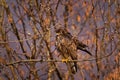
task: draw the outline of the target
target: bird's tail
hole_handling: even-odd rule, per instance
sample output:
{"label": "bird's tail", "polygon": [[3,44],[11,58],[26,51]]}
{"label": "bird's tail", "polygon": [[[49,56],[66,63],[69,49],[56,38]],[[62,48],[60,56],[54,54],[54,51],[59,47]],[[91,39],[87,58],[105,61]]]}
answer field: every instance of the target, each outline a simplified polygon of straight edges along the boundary
{"label": "bird's tail", "polygon": [[69,64],[67,66],[69,71],[74,74],[77,72],[77,63],[75,62],[70,62],[66,63]]}
{"label": "bird's tail", "polygon": [[74,75],[77,71],[77,63],[76,62],[72,62],[71,65],[71,70]]}

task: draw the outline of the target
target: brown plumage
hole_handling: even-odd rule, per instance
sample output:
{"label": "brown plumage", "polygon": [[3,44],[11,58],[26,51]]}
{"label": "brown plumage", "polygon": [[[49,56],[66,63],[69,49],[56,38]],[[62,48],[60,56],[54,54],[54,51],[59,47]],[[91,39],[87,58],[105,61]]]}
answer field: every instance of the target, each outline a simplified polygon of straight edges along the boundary
{"label": "brown plumage", "polygon": [[[91,55],[91,53],[85,49],[87,46],[81,42],[76,38],[73,37],[66,29],[60,28],[56,30],[56,47],[59,52],[60,52],[63,59],[76,60],[77,60],[77,49],[79,49],[86,52]],[[68,68],[71,72],[75,74],[77,71],[77,63],[75,62],[68,62],[66,63]]]}

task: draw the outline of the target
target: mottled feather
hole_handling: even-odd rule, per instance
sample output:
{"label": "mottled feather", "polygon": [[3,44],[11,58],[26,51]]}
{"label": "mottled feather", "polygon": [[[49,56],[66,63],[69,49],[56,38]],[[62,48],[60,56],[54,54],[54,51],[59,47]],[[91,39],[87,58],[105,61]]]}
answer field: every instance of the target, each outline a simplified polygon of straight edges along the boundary
{"label": "mottled feather", "polygon": [[[60,52],[63,59],[76,60],[77,60],[77,49],[79,49],[86,52],[91,55],[92,54],[88,51],[86,49],[87,46],[81,42],[76,38],[73,37],[66,29],[60,28],[56,30],[56,35],[57,33],[56,38],[56,47],[59,52]],[[69,62],[65,64],[67,64],[67,67],[68,65],[71,69],[72,74],[73,73],[77,72],[77,62]]]}

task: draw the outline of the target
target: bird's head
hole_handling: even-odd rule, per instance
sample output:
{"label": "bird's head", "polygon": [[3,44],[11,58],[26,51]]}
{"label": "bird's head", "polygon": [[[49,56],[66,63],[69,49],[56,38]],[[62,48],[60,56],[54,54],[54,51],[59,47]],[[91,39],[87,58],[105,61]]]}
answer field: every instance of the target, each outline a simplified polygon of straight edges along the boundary
{"label": "bird's head", "polygon": [[60,29],[56,29],[56,35],[65,34],[66,30],[62,28],[58,28]]}

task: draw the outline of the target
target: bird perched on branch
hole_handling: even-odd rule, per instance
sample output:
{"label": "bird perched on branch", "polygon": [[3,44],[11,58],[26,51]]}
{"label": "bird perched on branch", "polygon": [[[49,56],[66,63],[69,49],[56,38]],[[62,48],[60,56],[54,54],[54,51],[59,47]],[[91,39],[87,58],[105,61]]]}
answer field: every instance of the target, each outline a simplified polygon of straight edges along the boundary
{"label": "bird perched on branch", "polygon": [[[87,54],[92,55],[86,48],[87,46],[81,42],[76,38],[73,37],[66,29],[60,28],[58,29],[56,29],[56,46],[57,50],[61,53],[62,58],[68,60],[77,60],[77,49],[79,49],[83,51],[89,53]],[[71,73],[75,74],[77,71],[77,62],[69,62],[65,61],[67,65],[69,71],[71,71]]]}

